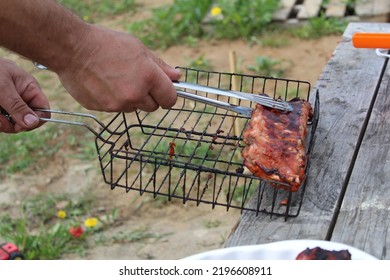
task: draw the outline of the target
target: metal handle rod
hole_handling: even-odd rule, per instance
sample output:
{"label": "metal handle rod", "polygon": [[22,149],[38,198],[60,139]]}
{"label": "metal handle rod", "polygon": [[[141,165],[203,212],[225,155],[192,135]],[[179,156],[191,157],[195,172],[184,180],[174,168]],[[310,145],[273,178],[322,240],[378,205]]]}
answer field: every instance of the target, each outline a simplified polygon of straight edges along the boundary
{"label": "metal handle rod", "polygon": [[65,124],[80,126],[85,127],[91,131],[95,136],[100,138],[100,137],[99,133],[95,131],[92,127],[87,124],[80,122],[68,121],[56,119],[46,118],[40,117],[39,119],[42,121],[49,122]]}
{"label": "metal handle rod", "polygon": [[390,53],[388,49],[376,49],[376,54],[379,56],[386,57],[390,58]]}
{"label": "metal handle rod", "polygon": [[[39,117],[40,120],[47,122],[66,124],[79,126],[87,128],[90,131],[98,138],[104,142],[108,141],[102,137],[100,132],[99,133],[89,125],[85,123],[81,122],[65,120],[62,119],[48,118]],[[93,120],[97,123],[98,123],[101,128],[107,131],[111,134],[115,134],[113,132],[108,130],[106,126],[101,122],[93,115],[89,114],[70,112],[63,111],[48,109],[34,109],[34,111],[45,112],[47,112],[57,114],[67,115],[80,117],[89,118]]]}
{"label": "metal handle rod", "polygon": [[259,95],[242,92],[225,90],[213,87],[194,84],[186,82],[172,82],[176,88],[180,88],[187,89],[220,95],[235,98],[246,100],[261,104],[265,106],[282,110],[293,111],[292,106],[288,103],[284,101],[275,99],[265,95]]}
{"label": "metal handle rod", "polygon": [[[92,119],[100,125],[98,126],[100,126],[105,129],[107,127],[102,122],[97,119],[97,117],[91,114],[80,113],[63,111],[50,109],[32,109],[35,111],[52,113],[57,114],[67,115],[81,117],[88,118]],[[78,122],[74,122],[65,120],[56,120],[56,122],[61,122],[63,123],[74,124]],[[49,119],[52,120],[54,119]]]}
{"label": "metal handle rod", "polygon": [[207,86],[203,86],[198,84],[194,84],[186,82],[173,82],[174,86],[177,88],[187,89],[209,93],[220,95],[228,97],[237,98],[243,99],[251,101],[249,97],[248,99],[244,94],[241,98],[236,94],[232,92],[223,90],[218,88]]}
{"label": "metal handle rod", "polygon": [[[66,124],[74,125],[84,127],[88,129],[90,131],[98,138],[104,142],[108,142],[107,140],[102,138],[101,134],[94,130],[90,125],[80,122],[57,119],[40,117],[39,116],[39,120],[47,122]],[[109,131],[103,123],[98,120],[95,116],[89,114],[77,113],[61,111],[48,109],[32,109],[35,111],[41,112],[45,112],[61,114],[75,116],[90,118],[92,119],[99,124],[102,128],[106,130],[110,133],[113,134],[113,132]],[[1,114],[5,115],[10,122],[14,122],[11,115],[9,114],[4,110],[0,107],[0,114]]]}
{"label": "metal handle rod", "polygon": [[212,99],[182,91],[178,90],[177,91],[177,95],[184,98],[210,105],[216,107],[232,111],[243,115],[247,117],[251,117],[252,111],[252,109],[247,107],[240,106],[234,105],[224,102],[219,101],[214,99]]}

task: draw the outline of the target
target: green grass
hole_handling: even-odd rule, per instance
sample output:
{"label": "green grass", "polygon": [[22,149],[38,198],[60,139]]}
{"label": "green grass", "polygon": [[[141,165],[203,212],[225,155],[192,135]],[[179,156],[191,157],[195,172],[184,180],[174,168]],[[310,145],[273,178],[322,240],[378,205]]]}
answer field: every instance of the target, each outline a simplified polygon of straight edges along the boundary
{"label": "green grass", "polygon": [[[41,170],[57,155],[63,157],[69,156],[88,161],[95,160],[97,153],[93,135],[88,131],[82,128],[76,127],[51,124],[44,124],[46,125],[32,131],[14,134],[0,134],[0,177],[16,173]],[[66,149],[66,153],[62,152]]]}
{"label": "green grass", "polygon": [[222,223],[220,220],[214,219],[216,220],[209,220],[204,222],[204,224],[205,228],[210,229],[214,228],[218,228]]}
{"label": "green grass", "polygon": [[256,56],[254,65],[249,65],[247,69],[254,72],[258,75],[272,77],[279,77],[283,76],[285,70],[284,69],[280,60],[275,59],[263,56]]}
{"label": "green grass", "polygon": [[302,27],[296,28],[291,30],[292,34],[302,39],[317,39],[325,36],[332,35],[338,35],[342,34],[348,24],[346,20],[333,18],[328,18],[323,15],[309,19],[307,24],[303,25]]}
{"label": "green grass", "polygon": [[233,39],[240,38],[244,38],[248,39],[255,34],[261,34],[271,22],[273,14],[277,9],[279,5],[279,1],[269,0],[260,0],[254,1],[238,0],[234,1],[230,0],[219,0],[214,3],[221,8],[222,14],[222,18],[215,21],[215,29],[212,36],[216,38]]}
{"label": "green grass", "polygon": [[[255,34],[258,34],[264,30],[267,24],[271,22],[272,16],[278,5],[278,1],[270,0],[247,1],[239,0],[221,0],[217,1],[207,0],[175,0],[173,5],[156,8],[150,18],[129,24],[126,29],[135,35],[151,48],[166,48],[173,45],[182,44],[189,41],[192,43],[196,42],[195,38],[205,39],[209,38],[224,39],[249,38]],[[208,15],[212,3],[221,8],[222,16],[214,19],[212,16]],[[210,20],[206,23],[204,21],[207,16]]]}
{"label": "green grass", "polygon": [[[245,39],[249,42],[256,42],[264,46],[277,47],[284,46],[286,40],[280,40],[276,37],[271,37],[267,35],[274,30],[275,26],[272,22],[272,15],[278,9],[279,1],[269,0],[246,1],[242,0],[174,0],[173,4],[161,6],[153,9],[151,17],[137,21],[124,21],[122,24],[125,29],[140,39],[149,47],[153,49],[163,49],[175,45],[185,44],[194,47],[200,39]],[[111,16],[125,13],[130,15],[136,12],[137,6],[134,0],[115,1],[109,0],[87,0],[83,1],[73,0],[60,0],[61,3],[74,11],[83,19],[90,22],[99,21]],[[326,35],[340,34],[345,28],[347,23],[343,20],[326,17],[322,15],[308,20],[308,24],[297,28],[293,28],[289,31],[297,37],[305,39],[316,39]],[[212,7],[219,7],[221,14],[214,15],[210,12]],[[348,4],[353,6],[354,1],[348,1]]]}
{"label": "green grass", "polygon": [[[86,210],[89,204],[80,203],[84,206],[77,207],[70,197],[65,195],[54,195],[45,193],[30,198],[22,202],[19,217],[15,218],[5,214],[0,215],[0,237],[6,241],[12,242],[18,246],[26,259],[59,259],[63,253],[81,253],[86,249],[87,245],[84,238],[77,239],[68,232],[70,226],[75,225],[77,217],[82,214],[86,214]],[[65,220],[59,220],[56,216],[57,211],[56,205],[61,202],[67,202],[65,210],[69,209],[69,215],[73,218]],[[72,210],[79,210],[78,216],[72,216]]]}
{"label": "green grass", "polygon": [[[161,6],[153,9],[151,17],[137,21],[124,21],[123,26],[126,30],[142,40],[149,47],[155,49],[163,49],[173,45],[185,44],[194,47],[200,39],[234,39],[241,38],[246,39],[250,42],[259,42],[262,46],[281,47],[287,41],[268,37],[267,34],[273,30],[272,15],[278,9],[279,1],[269,0],[246,1],[242,0],[174,0],[173,4]],[[125,13],[131,15],[137,11],[137,5],[135,0],[114,1],[110,0],[58,0],[64,5],[71,9],[86,21],[97,22],[111,16]],[[329,35],[340,34],[345,28],[347,23],[343,20],[326,17],[322,15],[308,20],[308,24],[302,27],[291,29],[291,33],[300,38],[307,39],[314,39]],[[216,16],[210,12],[212,7],[220,7],[221,14]],[[348,5],[353,6],[355,1],[348,0]]]}
{"label": "green grass", "polygon": [[34,229],[35,233],[31,235],[30,229],[25,219],[12,219],[8,217],[3,217],[0,221],[1,223],[0,232],[3,238],[17,245],[26,259],[31,260],[46,260],[59,259],[63,253],[67,253],[82,252],[85,248],[81,239],[76,239],[68,233],[68,228],[62,224],[57,224],[52,227],[42,227]]}
{"label": "green grass", "polygon": [[82,18],[87,21],[91,21],[100,20],[106,17],[126,12],[134,12],[136,7],[135,0],[124,0],[120,1],[104,0],[59,0],[60,3],[72,10]]}
{"label": "green grass", "polygon": [[62,145],[62,141],[55,141],[58,135],[54,129],[49,128],[49,129],[40,128],[33,131],[15,134],[0,134],[0,175],[3,175],[18,172],[34,166],[39,160],[48,159],[60,149]]}
{"label": "green grass", "polygon": [[[11,216],[5,212],[0,212],[0,240],[7,242],[11,242],[17,245],[26,259],[31,260],[45,260],[60,259],[66,254],[78,254],[82,256],[88,248],[99,243],[105,245],[116,243],[134,242],[152,238],[160,238],[162,235],[150,233],[145,229],[138,229],[128,232],[124,235],[120,233],[110,238],[102,238],[102,234],[113,226],[118,221],[118,209],[114,208],[106,211],[105,215],[99,217],[99,208],[96,204],[97,200],[90,193],[80,194],[76,199],[67,194],[55,195],[57,194],[44,193],[29,198],[22,202],[17,217]],[[69,233],[69,229],[75,226],[82,226],[84,231],[82,235],[78,238]],[[84,225],[84,221],[90,217],[97,217],[98,221],[98,225],[93,228],[88,228]],[[57,215],[58,210],[62,210],[66,212],[66,218],[60,219]]]}
{"label": "green grass", "polygon": [[239,185],[241,186],[237,186],[234,190],[233,197],[231,198],[233,202],[240,203],[242,203],[243,198],[244,198],[245,196],[246,200],[252,196],[255,192],[256,191],[256,187],[249,185],[250,186]]}
{"label": "green grass", "polygon": [[172,45],[181,44],[189,38],[199,38],[203,36],[203,32],[201,23],[207,12],[211,4],[212,0],[175,0],[173,5],[169,5],[153,9],[152,14],[150,18],[128,24],[127,30],[139,38],[148,46],[152,48],[166,48]]}
{"label": "green grass", "polygon": [[[196,58],[194,59],[189,59],[189,62],[187,66],[188,68],[192,68],[202,70],[211,71],[213,70],[211,62],[207,59],[205,58],[205,54],[203,53]],[[195,72],[194,74],[196,74]]]}
{"label": "green grass", "polygon": [[153,233],[149,232],[148,228],[138,228],[128,232],[121,232],[115,236],[113,237],[112,241],[115,243],[124,243],[135,242],[139,242],[146,239],[158,239],[168,235],[170,234],[161,234]]}

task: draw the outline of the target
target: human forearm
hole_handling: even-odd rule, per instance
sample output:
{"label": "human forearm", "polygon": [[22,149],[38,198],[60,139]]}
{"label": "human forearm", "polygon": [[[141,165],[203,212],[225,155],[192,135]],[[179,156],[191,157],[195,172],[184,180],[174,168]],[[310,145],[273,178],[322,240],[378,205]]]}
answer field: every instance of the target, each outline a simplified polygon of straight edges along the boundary
{"label": "human forearm", "polygon": [[81,20],[71,12],[61,5],[54,1],[50,0],[31,1],[21,0],[0,0],[0,44],[9,49],[32,60],[40,63],[56,71],[64,68],[71,57],[76,54],[79,48],[85,39],[89,29],[89,25]]}
{"label": "human forearm", "polygon": [[[65,89],[82,105],[88,109],[115,112],[121,111],[130,112],[139,109],[146,111],[153,111],[160,107],[169,108],[175,103],[177,96],[171,80],[180,79],[180,73],[168,65],[149,50],[140,40],[129,34],[86,23],[71,12],[53,0],[0,0],[0,44],[5,47],[47,67],[57,73]],[[15,115],[15,111],[9,106],[11,115]]]}

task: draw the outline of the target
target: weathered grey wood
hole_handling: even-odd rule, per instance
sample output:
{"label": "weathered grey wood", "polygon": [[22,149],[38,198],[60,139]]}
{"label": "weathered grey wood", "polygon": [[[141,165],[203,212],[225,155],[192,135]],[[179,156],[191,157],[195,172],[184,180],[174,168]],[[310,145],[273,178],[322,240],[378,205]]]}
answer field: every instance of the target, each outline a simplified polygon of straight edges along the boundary
{"label": "weathered grey wood", "polygon": [[[357,31],[374,31],[381,32],[388,29],[388,24],[358,23],[350,23],[335,51],[322,73],[314,90],[318,89],[320,93],[320,119],[316,134],[316,143],[311,158],[311,162],[305,195],[301,211],[298,217],[289,219],[286,223],[283,218],[271,218],[265,214],[257,216],[252,213],[244,213],[239,220],[236,227],[225,244],[226,247],[239,245],[258,244],[291,239],[325,239],[343,185],[346,179],[347,174],[364,120],[375,90],[375,86],[384,63],[384,59],[379,59],[373,50],[365,49],[354,49],[351,42],[352,34]],[[349,234],[356,234],[350,230]]]}
{"label": "weathered grey wood", "polygon": [[298,13],[297,18],[300,19],[306,19],[318,16],[321,7],[322,1],[323,0],[305,0],[303,4]]}
{"label": "weathered grey wood", "polygon": [[360,1],[356,1],[355,8],[356,15],[361,17],[365,17],[379,15],[385,15],[389,13],[390,11],[390,1],[388,0],[358,0]]}
{"label": "weathered grey wood", "polygon": [[344,17],[344,16],[346,12],[346,1],[342,0],[330,0],[328,4],[327,5],[325,15],[328,17]]}
{"label": "weathered grey wood", "polygon": [[281,0],[279,9],[273,14],[273,20],[278,21],[283,21],[287,20],[293,8],[296,1],[297,0]]}
{"label": "weathered grey wood", "polygon": [[342,241],[365,251],[382,259],[390,259],[390,214],[390,68],[388,65],[386,74],[384,78],[364,137],[343,202],[332,237],[333,241]]}

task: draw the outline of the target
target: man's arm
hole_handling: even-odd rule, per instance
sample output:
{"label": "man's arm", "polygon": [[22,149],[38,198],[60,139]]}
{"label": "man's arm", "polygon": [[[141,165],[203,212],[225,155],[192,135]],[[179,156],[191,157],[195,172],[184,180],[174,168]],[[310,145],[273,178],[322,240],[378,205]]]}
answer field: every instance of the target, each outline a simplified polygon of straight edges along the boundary
{"label": "man's arm", "polygon": [[68,59],[76,54],[79,47],[83,45],[90,26],[60,4],[54,1],[50,0],[29,1],[23,0],[0,0],[0,44],[5,47],[34,61],[38,62],[46,66],[55,71],[58,71],[67,66]]}
{"label": "man's arm", "polygon": [[36,0],[32,1],[18,0],[0,0],[0,43],[7,48],[43,65],[56,72],[67,91],[82,105],[88,109],[115,112],[122,111],[129,112],[138,109],[146,111],[155,111],[158,107],[169,108],[176,102],[177,95],[171,81],[180,79],[180,73],[168,65],[156,56],[136,38],[128,34],[89,24],[84,22],[67,9],[53,0]]}

